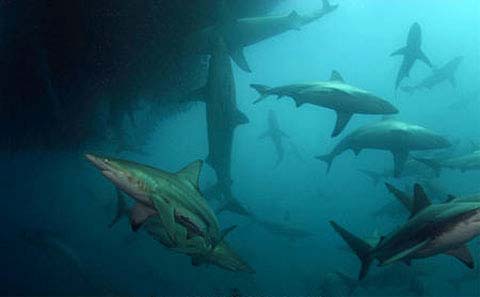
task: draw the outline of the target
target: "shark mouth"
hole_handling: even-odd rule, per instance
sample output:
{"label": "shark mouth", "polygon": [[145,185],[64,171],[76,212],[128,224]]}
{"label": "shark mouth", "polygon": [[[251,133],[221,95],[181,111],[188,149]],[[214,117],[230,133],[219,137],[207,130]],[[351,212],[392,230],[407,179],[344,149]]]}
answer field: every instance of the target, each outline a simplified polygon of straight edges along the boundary
{"label": "shark mouth", "polygon": [[174,210],[174,213],[175,221],[186,228],[187,232],[187,239],[189,239],[196,236],[199,236],[203,238],[205,237],[205,234],[197,224],[194,223],[192,219],[185,215],[181,214],[178,210]]}

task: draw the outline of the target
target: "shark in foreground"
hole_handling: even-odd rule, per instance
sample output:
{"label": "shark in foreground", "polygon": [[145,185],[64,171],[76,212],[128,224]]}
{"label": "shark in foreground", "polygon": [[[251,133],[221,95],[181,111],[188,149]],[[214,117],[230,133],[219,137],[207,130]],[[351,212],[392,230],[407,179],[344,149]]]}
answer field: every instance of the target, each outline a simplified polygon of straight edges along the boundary
{"label": "shark in foreground", "polygon": [[244,48],[270,38],[291,30],[300,30],[300,28],[330,13],[336,9],[339,5],[331,5],[328,0],[322,0],[323,8],[309,15],[300,15],[294,11],[287,15],[275,16],[264,16],[235,19],[231,14],[223,1],[219,8],[221,16],[218,24],[207,28],[188,37],[186,41],[188,47],[195,48],[200,54],[209,54],[213,51],[209,40],[219,34],[225,41],[228,49],[228,53],[238,66],[243,70],[247,72],[252,72],[244,55]]}
{"label": "shark in foreground", "polygon": [[415,158],[416,160],[425,164],[430,167],[439,175],[442,169],[442,168],[446,168],[456,170],[460,170],[462,173],[467,171],[476,170],[480,170],[480,149],[475,151],[461,156],[444,159],[433,159],[419,158]]}
{"label": "shark in foreground", "polygon": [[283,159],[285,151],[283,143],[283,138],[288,138],[288,135],[280,129],[277,118],[273,110],[270,110],[268,117],[268,129],[258,137],[261,139],[269,138],[274,145],[275,149],[277,153],[277,157],[276,166],[278,166]]}
{"label": "shark in foreground", "polygon": [[422,34],[420,25],[418,23],[414,23],[410,28],[408,33],[407,42],[406,46],[401,48],[390,55],[390,56],[403,55],[403,60],[401,66],[398,73],[395,85],[395,89],[399,89],[398,88],[401,82],[404,78],[409,76],[411,68],[412,68],[416,60],[418,59],[422,61],[429,66],[434,67],[430,61],[421,48],[422,42]]}
{"label": "shark in foreground", "polygon": [[456,83],[455,74],[460,64],[464,57],[456,57],[443,66],[437,69],[433,69],[433,73],[429,76],[428,76],[420,82],[412,86],[405,86],[401,87],[401,90],[409,94],[413,94],[415,91],[425,89],[431,89],[437,85],[445,81],[449,81],[453,87],[456,87]]}
{"label": "shark in foreground", "polygon": [[445,148],[451,145],[445,138],[423,127],[406,123],[397,120],[387,119],[379,122],[361,127],[351,133],[341,140],[329,154],[319,156],[316,158],[327,163],[327,172],[328,172],[334,159],[345,151],[350,149],[357,155],[364,149],[368,149],[385,150],[391,152],[394,158],[394,177],[399,177],[403,171],[410,151],[428,150]]}
{"label": "shark in foreground", "polygon": [[261,101],[267,97],[276,95],[278,98],[285,97],[292,97],[297,107],[306,103],[334,110],[337,115],[336,123],[333,131],[331,135],[333,137],[338,136],[344,129],[354,114],[372,114],[389,115],[398,113],[398,109],[394,107],[391,103],[371,93],[353,86],[346,84],[340,74],[336,71],[332,71],[331,77],[329,81],[324,82],[304,83],[294,84],[271,88],[263,85],[255,84],[250,85],[261,95],[254,103]]}
{"label": "shark in foreground", "polygon": [[134,231],[145,225],[147,232],[159,242],[173,251],[191,256],[193,266],[210,263],[231,271],[241,271],[253,273],[253,269],[237,255],[225,240],[225,236],[234,229],[234,226],[221,231],[216,216],[200,193],[198,187],[198,182],[202,161],[195,161],[178,172],[174,173],[167,172],[156,168],[130,161],[96,156],[88,153],[85,157],[110,181],[120,190],[124,192],[137,202],[129,212],[131,226]]}
{"label": "shark in foreground", "polygon": [[415,184],[413,203],[410,219],[396,230],[382,237],[376,246],[371,245],[351,233],[333,221],[330,221],[331,226],[347,243],[356,254],[362,262],[359,279],[365,278],[372,262],[376,259],[380,262],[379,266],[383,266],[398,262],[403,262],[409,265],[413,259],[425,258],[440,254],[447,254],[456,258],[470,268],[474,269],[474,260],[466,244],[480,234],[480,202],[455,202],[436,204],[431,204],[420,185]]}

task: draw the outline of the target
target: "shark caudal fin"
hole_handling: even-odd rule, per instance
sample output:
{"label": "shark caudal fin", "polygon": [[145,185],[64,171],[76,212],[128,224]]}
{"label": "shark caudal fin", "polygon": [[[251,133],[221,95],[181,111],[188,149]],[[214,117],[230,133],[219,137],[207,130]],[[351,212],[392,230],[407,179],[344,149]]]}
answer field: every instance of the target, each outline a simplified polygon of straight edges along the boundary
{"label": "shark caudal fin", "polygon": [[328,174],[331,168],[332,162],[333,164],[333,159],[335,158],[333,154],[326,154],[324,155],[323,155],[315,157],[317,159],[322,161],[326,163],[327,165],[326,173]]}
{"label": "shark caudal fin", "polygon": [[111,228],[120,220],[124,217],[129,217],[130,215],[130,210],[127,206],[126,200],[125,198],[125,194],[118,189],[116,189],[117,202],[117,206],[116,213],[113,219],[109,225],[107,227]]}
{"label": "shark caudal fin", "polygon": [[259,84],[250,84],[251,87],[257,91],[260,95],[260,97],[252,103],[255,104],[261,101],[271,94],[268,93],[271,88],[267,86]]}
{"label": "shark caudal fin", "polygon": [[424,164],[429,167],[434,171],[436,176],[439,177],[441,172],[442,167],[439,160],[423,158],[419,158],[413,157],[413,159]]}
{"label": "shark caudal fin", "polygon": [[330,221],[330,224],[334,229],[344,240],[355,253],[361,261],[361,268],[358,279],[360,280],[364,278],[367,274],[370,266],[374,258],[372,257],[371,252],[373,248],[366,242],[348,231],[333,221]]}

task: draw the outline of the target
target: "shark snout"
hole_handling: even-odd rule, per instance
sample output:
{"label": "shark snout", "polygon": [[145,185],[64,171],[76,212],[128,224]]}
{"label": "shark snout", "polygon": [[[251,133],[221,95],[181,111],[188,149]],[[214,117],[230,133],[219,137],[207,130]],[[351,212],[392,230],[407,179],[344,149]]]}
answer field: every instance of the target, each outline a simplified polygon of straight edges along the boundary
{"label": "shark snout", "polygon": [[108,164],[107,163],[104,158],[101,158],[91,154],[85,154],[85,158],[89,161],[96,167],[100,170],[108,170],[109,168]]}

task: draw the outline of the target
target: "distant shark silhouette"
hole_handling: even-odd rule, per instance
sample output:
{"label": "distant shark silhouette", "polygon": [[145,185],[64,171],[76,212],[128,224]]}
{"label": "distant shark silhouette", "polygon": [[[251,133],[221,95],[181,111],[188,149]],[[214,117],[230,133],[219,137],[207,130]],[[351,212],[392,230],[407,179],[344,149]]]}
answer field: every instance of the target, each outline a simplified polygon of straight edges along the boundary
{"label": "distant shark silhouette", "polygon": [[400,83],[404,78],[409,76],[411,68],[412,68],[416,60],[418,59],[422,61],[429,66],[434,67],[430,61],[421,48],[422,40],[422,34],[420,25],[418,23],[414,23],[410,28],[408,35],[407,42],[406,46],[392,53],[390,56],[403,55],[403,60],[401,66],[399,70],[395,84],[395,89],[398,89]]}
{"label": "distant shark silhouette", "polygon": [[409,94],[413,94],[415,91],[425,89],[431,89],[437,85],[447,80],[450,82],[453,87],[456,87],[456,83],[455,74],[458,67],[463,59],[463,57],[456,57],[440,68],[434,69],[432,74],[428,76],[419,83],[415,85],[411,86],[405,86],[401,87],[401,90]]}
{"label": "distant shark silhouette", "polygon": [[187,38],[188,47],[196,48],[198,52],[209,55],[212,51],[211,45],[208,41],[219,33],[225,41],[229,55],[241,69],[247,72],[252,72],[244,55],[244,48],[270,38],[291,30],[298,30],[303,26],[312,22],[335,10],[339,5],[331,5],[328,0],[322,0],[323,4],[322,9],[310,15],[300,15],[294,11],[287,15],[279,16],[265,16],[235,19],[232,15],[227,6],[225,1],[221,1],[219,7],[220,15],[218,24],[207,28]]}
{"label": "distant shark silhouette", "polygon": [[275,148],[277,154],[277,158],[275,166],[278,166],[284,157],[285,150],[283,144],[283,138],[288,138],[288,135],[280,129],[277,118],[274,111],[270,109],[268,117],[268,127],[266,131],[259,136],[259,139],[269,138],[272,142]]}

